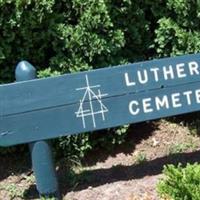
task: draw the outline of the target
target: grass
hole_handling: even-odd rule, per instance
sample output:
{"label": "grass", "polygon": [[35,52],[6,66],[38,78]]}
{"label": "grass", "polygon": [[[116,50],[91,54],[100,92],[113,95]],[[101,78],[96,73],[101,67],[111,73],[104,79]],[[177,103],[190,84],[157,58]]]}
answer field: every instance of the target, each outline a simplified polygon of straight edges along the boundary
{"label": "grass", "polygon": [[197,119],[192,122],[188,124],[187,125],[189,129],[191,134],[194,136],[195,136],[199,135],[200,131],[200,119]]}
{"label": "grass", "polygon": [[55,200],[57,199],[53,197],[51,198],[41,197],[41,200]]}
{"label": "grass", "polygon": [[10,198],[11,199],[18,198],[16,197],[20,198],[23,198],[24,194],[24,190],[23,190],[15,185],[16,184],[7,184],[3,185],[0,185],[0,190],[6,191],[8,195]]}
{"label": "grass", "polygon": [[193,151],[197,148],[197,145],[191,141],[192,142],[183,143],[179,143],[170,145],[169,150],[169,154],[181,153],[186,151],[190,149]]}
{"label": "grass", "polygon": [[140,164],[146,162],[147,161],[147,157],[145,153],[141,152],[139,152],[136,156],[135,160],[136,164]]}

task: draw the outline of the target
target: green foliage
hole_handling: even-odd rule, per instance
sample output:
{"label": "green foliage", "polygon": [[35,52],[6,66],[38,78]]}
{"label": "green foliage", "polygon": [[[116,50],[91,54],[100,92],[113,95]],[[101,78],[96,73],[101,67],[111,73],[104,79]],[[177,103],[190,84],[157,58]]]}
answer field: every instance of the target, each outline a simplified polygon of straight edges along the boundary
{"label": "green foliage", "polygon": [[105,148],[103,149],[111,150],[115,146],[120,144],[124,142],[126,137],[128,128],[129,126],[126,125],[115,129],[109,130],[104,130],[100,132],[90,133],[84,133],[77,135],[73,135],[60,138],[53,141],[53,145],[55,150],[55,154],[59,157],[63,157],[68,158],[73,162],[77,162],[78,161],[86,155],[86,153],[92,149]]}
{"label": "green foliage", "polygon": [[196,119],[196,117],[193,121],[188,124],[188,128],[189,128],[191,134],[195,136],[198,136],[200,133],[200,119]]}
{"label": "green foliage", "polygon": [[169,154],[181,153],[188,150],[193,150],[193,151],[197,148],[197,144],[194,144],[193,141],[191,141],[186,143],[182,143],[172,144],[169,148]]}
{"label": "green foliage", "polygon": [[66,158],[68,158],[71,160],[77,161],[84,157],[87,152],[92,149],[92,142],[90,139],[90,134],[88,133],[83,133],[83,134],[68,136],[60,138],[57,139],[53,141],[53,144],[55,151],[56,156],[60,157],[63,156]]}
{"label": "green foliage", "polygon": [[160,197],[168,199],[177,200],[200,200],[200,166],[196,163],[192,165],[188,163],[186,167],[182,167],[180,163],[176,168],[174,165],[169,165],[165,166],[163,172],[165,176],[165,178],[161,180],[160,181],[157,186],[157,190],[160,196]]}
{"label": "green foliage", "polygon": [[58,198],[52,197],[40,197],[41,200],[56,200]]}
{"label": "green foliage", "polygon": [[66,172],[64,179],[66,179],[68,183],[68,187],[73,188],[73,189],[77,187],[79,185],[84,184],[91,183],[91,182],[93,178],[89,172],[89,171],[85,169],[80,166],[71,166]]}
{"label": "green foliage", "polygon": [[52,77],[61,75],[62,74],[58,71],[57,70],[53,71],[52,70],[51,68],[46,68],[46,69],[39,71],[37,77],[40,78]]}
{"label": "green foliage", "polygon": [[136,164],[141,164],[147,161],[147,157],[145,153],[141,152],[139,152],[136,157],[135,160]]}
{"label": "green foliage", "polygon": [[60,73],[80,71],[103,66],[123,63],[142,55],[146,49],[146,45],[150,39],[144,36],[148,31],[148,23],[145,19],[144,11],[140,8],[139,4],[128,0],[124,0],[119,3],[110,0],[108,1],[103,0],[97,1],[88,0],[84,1],[80,0],[66,1],[47,0],[37,1],[30,0],[26,1],[22,0],[0,0],[0,55],[0,78],[1,82],[8,82],[14,79],[13,75],[14,67],[18,61],[24,59],[29,61],[40,70],[46,69],[48,66],[53,71],[57,69]]}
{"label": "green foliage", "polygon": [[155,47],[157,52],[159,56],[163,56],[178,55],[190,53],[195,53],[200,51],[200,31],[199,27],[200,23],[200,1],[184,0],[166,0],[166,11],[164,16],[160,16],[160,18],[158,21],[159,27],[155,31],[156,36],[154,42],[155,40]]}
{"label": "green foliage", "polygon": [[21,145],[19,149],[17,146],[13,146],[8,148],[2,147],[0,147],[0,156],[6,156],[8,154],[13,154],[17,152],[18,153],[28,152],[27,151],[27,146],[25,145]]}
{"label": "green foliage", "polygon": [[5,184],[3,185],[4,184],[0,185],[0,191],[3,190],[1,191],[6,191],[6,192],[10,198],[11,199],[19,198],[23,198],[23,195],[24,191],[20,188],[18,187],[14,184]]}

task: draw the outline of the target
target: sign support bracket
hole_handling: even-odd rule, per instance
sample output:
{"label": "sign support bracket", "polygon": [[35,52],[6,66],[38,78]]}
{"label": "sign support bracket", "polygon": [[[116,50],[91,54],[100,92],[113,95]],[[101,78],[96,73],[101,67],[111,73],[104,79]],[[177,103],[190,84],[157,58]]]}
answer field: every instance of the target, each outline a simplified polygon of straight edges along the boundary
{"label": "sign support bracket", "polygon": [[[44,141],[38,141],[30,143],[29,142],[29,147],[31,155],[32,167],[36,178],[37,188],[38,191],[41,197],[48,197],[52,198],[53,197],[58,200],[62,199],[61,198],[58,187],[58,183],[55,168],[53,163],[51,147],[49,143],[47,141],[43,140]],[[29,63],[25,61],[21,61],[17,66],[15,72],[15,77],[17,82],[22,81],[30,80],[36,78],[36,69]]]}

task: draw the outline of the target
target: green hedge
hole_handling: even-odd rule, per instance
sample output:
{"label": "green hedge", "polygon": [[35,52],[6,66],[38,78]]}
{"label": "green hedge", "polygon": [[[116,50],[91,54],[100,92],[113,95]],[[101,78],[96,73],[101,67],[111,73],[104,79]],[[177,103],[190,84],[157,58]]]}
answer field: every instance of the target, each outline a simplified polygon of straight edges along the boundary
{"label": "green hedge", "polygon": [[52,70],[57,70],[62,73],[79,71],[99,67],[118,64],[145,57],[148,46],[151,40],[149,33],[149,23],[146,19],[144,10],[141,8],[139,3],[127,0],[118,1],[104,0],[97,1],[89,0],[75,0],[71,1],[61,0],[0,0],[0,69],[1,67],[0,78],[1,82],[8,82],[14,80],[13,73],[14,67],[20,60],[25,59],[37,67],[38,71],[48,68]]}
{"label": "green hedge", "polygon": [[[198,1],[186,0],[160,0],[156,1],[150,0],[139,1],[135,0],[101,0],[97,1],[91,0],[74,0],[70,1],[64,0],[0,0],[0,82],[2,83],[14,81],[14,69],[17,63],[22,60],[27,60],[33,64],[37,69],[39,77],[44,77],[71,72],[70,73],[102,67],[115,65],[158,57],[198,52],[200,47],[199,32],[199,7]],[[97,147],[102,144],[102,140],[114,144],[122,143],[126,135],[126,127],[121,129],[112,129],[110,134],[96,134],[92,135],[86,134],[64,138],[56,141],[56,147],[70,151],[83,156],[87,150]]]}
{"label": "green hedge", "polygon": [[196,163],[194,164],[189,164],[188,163],[186,167],[181,166],[181,164],[177,165],[179,166],[169,165],[165,166],[163,172],[165,176],[158,184],[157,186],[157,190],[161,198],[165,199],[178,200],[200,200],[200,165]]}
{"label": "green hedge", "polygon": [[156,48],[157,54],[161,57],[179,55],[191,53],[195,53],[200,51],[200,1],[186,0],[167,0],[166,3],[166,10],[165,15],[161,17],[158,21],[159,27],[155,31],[156,34],[154,47]]}

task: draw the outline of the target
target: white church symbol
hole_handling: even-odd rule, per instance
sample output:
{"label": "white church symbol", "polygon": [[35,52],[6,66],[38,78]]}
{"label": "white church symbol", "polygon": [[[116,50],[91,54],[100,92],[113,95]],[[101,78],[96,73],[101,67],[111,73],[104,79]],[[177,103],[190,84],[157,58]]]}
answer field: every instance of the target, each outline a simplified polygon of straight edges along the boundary
{"label": "white church symbol", "polygon": [[81,118],[82,120],[83,128],[86,128],[86,117],[90,117],[90,118],[92,121],[93,127],[96,128],[96,118],[94,118],[98,115],[101,115],[103,121],[105,121],[105,113],[109,111],[106,106],[102,103],[102,97],[104,97],[108,95],[109,94],[102,94],[100,89],[101,85],[93,85],[93,86],[89,84],[89,80],[87,75],[85,75],[86,82],[86,86],[81,88],[77,88],[76,90],[85,90],[84,94],[82,98],[79,102],[80,102],[79,107],[77,112],[75,112],[77,118]]}

